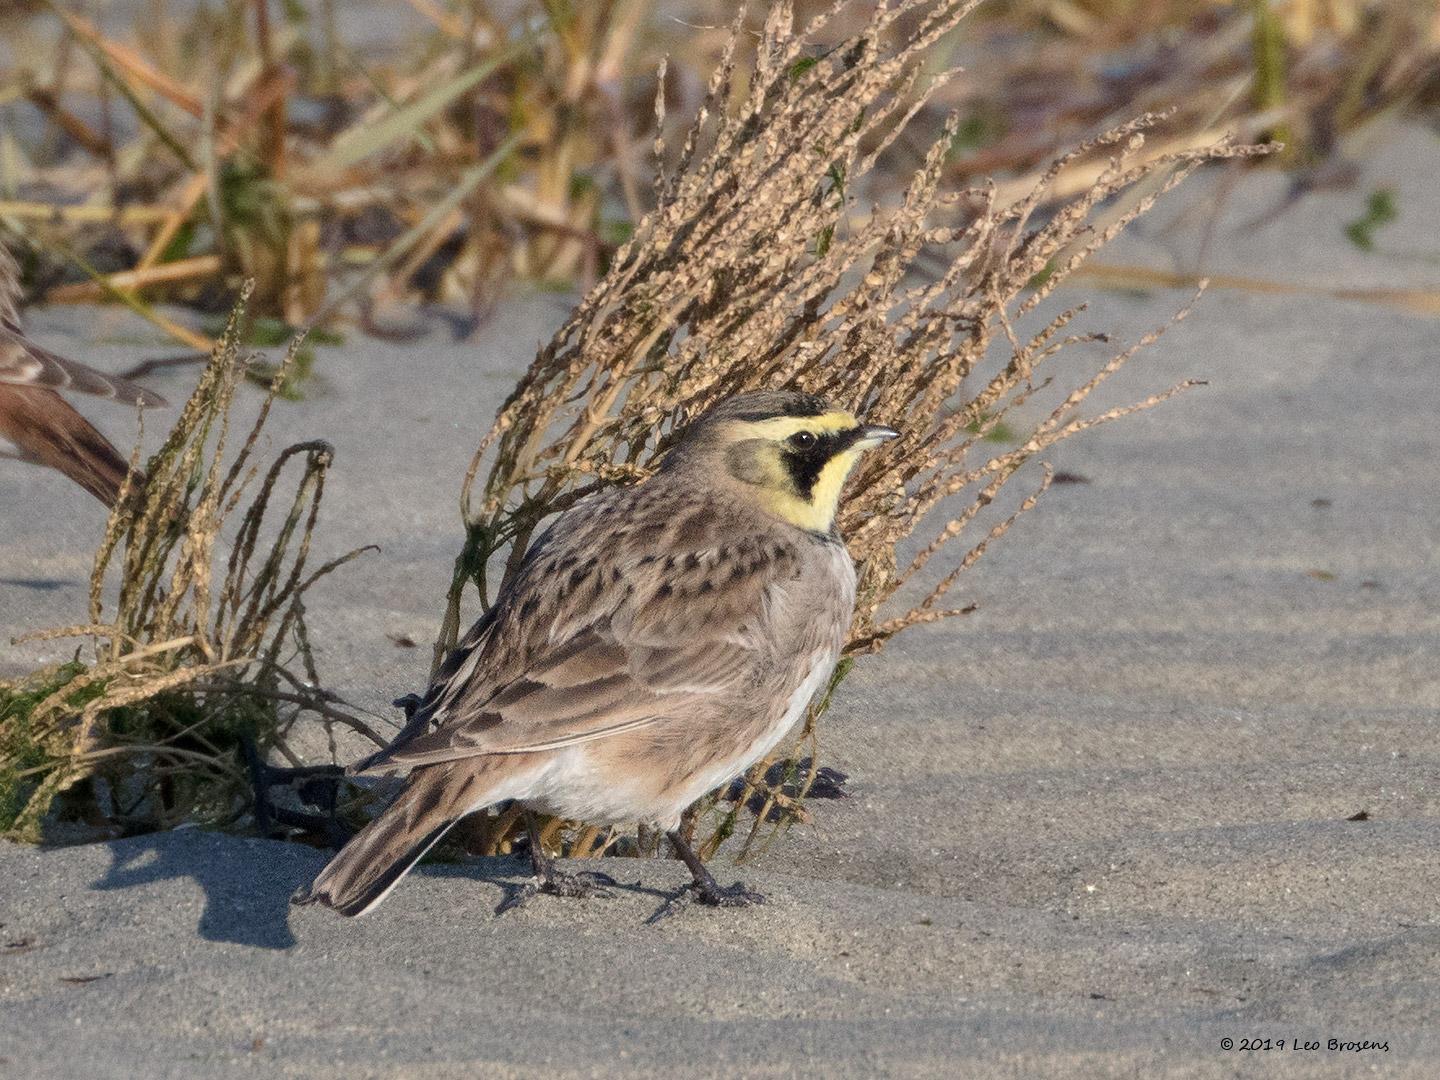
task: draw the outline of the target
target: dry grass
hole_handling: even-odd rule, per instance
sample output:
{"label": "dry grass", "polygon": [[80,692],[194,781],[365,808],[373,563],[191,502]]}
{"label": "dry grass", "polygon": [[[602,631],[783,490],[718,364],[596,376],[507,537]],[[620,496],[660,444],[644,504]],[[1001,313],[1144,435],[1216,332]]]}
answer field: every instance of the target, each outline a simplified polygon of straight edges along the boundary
{"label": "dry grass", "polygon": [[[410,0],[400,8],[418,29],[363,55],[344,45],[343,24],[366,13],[328,0],[231,0],[204,10],[152,0],[145,19],[121,35],[106,31],[59,1],[6,27],[21,63],[0,76],[0,105],[38,121],[0,129],[0,212],[45,250],[69,253],[68,265],[38,275],[56,300],[119,299],[132,304],[187,347],[205,354],[213,342],[152,309],[158,299],[223,308],[242,277],[257,278],[256,310],[295,326],[352,313],[369,329],[404,333],[398,302],[437,298],[485,312],[506,278],[589,287],[652,203],[637,140],[655,63],[670,55],[666,86],[688,113],[724,47],[732,5],[696,0],[543,0],[517,8],[474,0]],[[1167,115],[1139,153],[1202,147],[1227,130],[1244,138],[1283,137],[1293,164],[1316,170],[1305,182],[1325,182],[1340,134],[1436,92],[1440,36],[1434,0],[1216,0],[1198,5],[1188,0],[995,0],[960,34],[934,41],[927,62],[942,66],[968,56],[972,71],[939,89],[921,120],[959,113],[944,167],[950,184],[1002,176],[1005,202],[1036,188],[1052,154],[1142,111]],[[1051,202],[1089,189],[1103,163],[1083,156],[1042,188]],[[929,141],[901,136],[876,182],[901,182],[923,162]],[[833,46],[865,22],[859,7],[829,19],[815,40]],[[910,29],[902,16],[887,31],[887,42]]]}
{"label": "dry grass", "polygon": [[[230,822],[249,808],[249,781],[237,751],[243,741],[295,762],[286,737],[300,718],[343,724],[381,741],[321,691],[305,628],[304,597],[316,581],[359,552],[312,567],[311,547],[332,450],[320,441],[290,446],[263,470],[252,458],[270,407],[286,376],[282,365],[245,440],[227,464],[231,406],[249,359],[237,349],[239,308],[163,447],[147,462],[144,492],[123,492],[94,560],[88,623],[30,634],[29,639],[84,638],[96,646],[90,664],[75,662],[0,688],[0,832],[33,841],[58,820],[81,820],[104,835],[195,822]],[[117,569],[118,593],[106,587]]]}
{"label": "dry grass", "polygon": [[[48,3],[49,16],[13,28],[15,51],[27,62],[0,77],[0,103],[23,100],[44,118],[38,137],[8,138],[0,162],[0,213],[30,231],[40,249],[73,253],[70,262],[90,277],[56,289],[54,299],[185,300],[209,307],[247,277],[258,281],[254,309],[297,326],[324,319],[351,300],[377,329],[390,302],[418,294],[486,308],[499,281],[518,275],[540,281],[594,280],[608,244],[600,186],[636,198],[619,77],[646,8],[641,0],[557,3],[514,24],[478,0],[455,12],[443,4],[414,2],[426,26],[381,57],[359,56],[344,44],[335,21],[347,17],[338,5],[235,0],[198,13],[158,0],[128,34],[116,37],[66,6]],[[206,351],[210,342],[156,315],[146,302],[141,310],[189,347]]]}
{"label": "dry grass", "polygon": [[[1048,471],[972,539],[971,535],[1025,463],[1063,439],[1161,402],[1186,387],[1177,385],[1125,406],[1083,415],[1086,398],[1164,331],[1158,330],[1127,347],[1096,353],[1105,336],[1073,329],[1079,308],[1043,313],[1045,302],[1086,260],[1201,164],[1267,152],[1227,141],[1154,157],[1144,153],[1154,116],[1124,124],[1056,160],[1020,198],[1003,199],[994,185],[956,190],[943,181],[959,118],[930,131],[923,163],[897,198],[875,206],[861,199],[891,147],[951,77],[921,74],[934,48],[975,5],[944,0],[907,0],[887,9],[842,4],[797,31],[784,4],[774,6],[753,49],[741,12],[674,169],[655,181],[655,204],[602,279],[531,365],[476,452],[461,496],[466,533],[435,657],[455,643],[468,586],[487,604],[546,518],[597,488],[648,476],[683,420],[730,394],[756,387],[801,386],[905,433],[865,462],[849,488],[841,526],[861,575],[860,599],[846,650],[849,658],[875,652],[899,631],[969,611],[949,599],[953,584],[1045,491]],[[739,808],[761,796],[754,827],[799,803],[818,769],[818,718],[829,698],[815,706],[775,783],[762,778],[773,762],[759,763],[730,811],[720,804],[703,840],[710,853],[737,827]],[[1100,155],[1104,163],[1090,188],[1037,214],[1068,167]],[[865,13],[851,37],[817,50],[836,17]],[[1003,452],[989,439],[1004,426],[1020,432]],[[577,851],[598,850],[607,838],[587,829]],[[490,843],[503,846],[503,830],[490,831]]]}
{"label": "dry grass", "polygon": [[[665,92],[686,86],[686,74],[660,69],[653,186],[637,182],[624,82],[646,5],[620,1],[581,7],[550,6],[539,29],[516,36],[483,5],[421,5],[435,30],[392,66],[372,71],[334,41],[317,53],[303,24],[257,22],[264,5],[233,3],[222,21],[123,44],[66,15],[62,40],[88,54],[101,80],[84,91],[117,94],[139,118],[138,143],[124,147],[65,108],[67,68],[16,84],[79,147],[48,175],[56,187],[103,192],[129,216],[41,208],[49,235],[83,262],[95,239],[122,233],[141,255],[130,269],[97,284],[136,306],[242,272],[261,275],[261,306],[293,322],[328,315],[353,298],[365,313],[418,290],[484,305],[499,275],[597,282],[535,362],[478,448],[462,494],[466,534],[436,653],[454,643],[470,586],[484,605],[546,519],[596,487],[645,477],[683,419],[726,395],[756,386],[799,385],[904,430],[905,438],[869,460],[851,485],[842,526],[861,572],[861,601],[833,691],[851,664],[905,629],[970,611],[950,596],[956,581],[1046,490],[1048,469],[1017,497],[1005,490],[1024,465],[1060,440],[1169,398],[1185,383],[1098,413],[1081,411],[1091,394],[1163,331],[1104,353],[1105,335],[1076,328],[1079,309],[1048,310],[1052,291],[1201,163],[1252,158],[1263,149],[1210,139],[1216,116],[1144,114],[1042,165],[1038,147],[1000,137],[981,153],[971,146],[976,103],[1015,94],[1011,66],[988,85],[935,70],[972,2],[905,0],[889,8],[841,2],[795,28],[783,3],[757,25],[742,11],[727,30],[689,132],[666,147]],[[284,736],[301,715],[374,733],[318,690],[303,623],[303,592],[336,563],[306,571],[329,449],[313,443],[287,449],[263,476],[248,462],[264,412],[232,467],[220,467],[232,396],[243,365],[232,324],[178,425],[154,461],[144,503],[113,518],[95,567],[90,625],[61,630],[97,641],[95,658],[6,691],[0,766],[12,834],[34,836],[62,793],[66,810],[128,829],[239,816],[249,792],[233,750],[243,737],[293,762]],[[795,821],[820,770],[823,697],[794,744],[692,818],[710,855],[754,813],[742,854],[771,822]],[[581,855],[614,848],[612,833],[577,823],[549,822],[548,840]],[[512,813],[476,821],[472,835],[481,850],[504,850],[517,820]],[[1059,94],[1045,127],[1090,130],[1115,107],[1071,114]],[[335,107],[325,124],[302,125],[296,106],[323,91]],[[286,465],[300,474],[278,525],[265,522]],[[1006,183],[964,187],[985,162],[1013,173]],[[107,616],[105,572],[119,557],[121,593]],[[604,191],[636,228],[606,230]],[[238,512],[238,534],[228,558],[216,546],[223,524]],[[1247,112],[1246,132],[1277,125],[1274,109]],[[0,212],[25,218],[28,204],[10,200]]]}
{"label": "dry grass", "polygon": [[[1137,4],[1122,0],[1018,0],[984,39],[986,63],[941,103],[966,117],[965,150],[952,164],[960,177],[987,176],[999,168],[1025,173],[1040,167],[1056,145],[1067,145],[1137,110],[1168,111],[1156,145],[1200,145],[1227,131],[1246,139],[1269,137],[1287,144],[1280,161],[1297,169],[1299,184],[1327,183],[1342,165],[1339,138],[1363,124],[1411,107],[1440,77],[1440,6],[1433,0],[1385,0],[1361,3],[1344,0],[1170,0]],[[1017,36],[1016,24],[1031,31]]]}

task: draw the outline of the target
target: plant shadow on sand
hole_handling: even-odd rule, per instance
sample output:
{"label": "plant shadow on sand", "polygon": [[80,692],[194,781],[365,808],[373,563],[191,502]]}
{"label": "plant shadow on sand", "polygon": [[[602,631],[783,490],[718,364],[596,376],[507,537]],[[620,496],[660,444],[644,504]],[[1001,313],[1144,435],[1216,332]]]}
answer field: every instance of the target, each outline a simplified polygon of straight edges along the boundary
{"label": "plant shadow on sand", "polygon": [[204,907],[196,930],[202,939],[270,949],[288,949],[297,942],[288,925],[288,898],[298,882],[319,865],[319,853],[300,846],[236,838],[193,830],[183,830],[167,833],[157,833],[106,843],[112,866],[91,886],[98,890],[124,889],[180,878],[192,878],[204,893]]}
{"label": "plant shadow on sand", "polygon": [[8,577],[0,577],[0,586],[20,588],[32,591],[51,592],[70,586],[75,586],[81,584],[75,579]]}
{"label": "plant shadow on sand", "polygon": [[[185,829],[112,841],[104,844],[112,864],[91,886],[98,891],[119,890],[182,878],[192,878],[204,894],[204,905],[196,929],[202,940],[284,951],[298,943],[289,923],[291,893],[317,873],[331,853],[300,845]],[[464,891],[479,883],[497,886],[502,892],[501,907],[517,898],[530,880],[528,861],[510,856],[469,858],[462,863],[425,864],[416,871],[423,877],[445,877],[446,887]],[[672,893],[644,885],[627,874],[609,887],[613,894],[635,893],[668,900]],[[571,903],[566,899],[540,895],[529,901],[534,905]]]}

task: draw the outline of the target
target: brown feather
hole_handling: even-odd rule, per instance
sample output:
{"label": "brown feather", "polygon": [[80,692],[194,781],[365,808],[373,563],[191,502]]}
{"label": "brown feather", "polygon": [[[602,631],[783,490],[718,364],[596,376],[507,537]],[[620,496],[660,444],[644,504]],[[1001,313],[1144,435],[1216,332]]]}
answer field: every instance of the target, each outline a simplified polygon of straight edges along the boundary
{"label": "brown feather", "polygon": [[[746,688],[745,674],[771,642],[751,627],[769,589],[796,579],[803,546],[828,543],[816,537],[778,535],[742,498],[711,490],[680,514],[675,513],[676,490],[657,480],[643,487],[619,489],[595,496],[571,509],[538,544],[499,603],[481,644],[461,648],[467,662],[450,665],[421,708],[438,728],[416,735],[367,763],[369,768],[423,764],[481,754],[526,752],[584,742],[689,713]],[[653,533],[659,540],[641,547],[624,543],[625,532]],[[676,543],[682,533],[695,545],[687,550]],[[671,551],[665,558],[642,552]]]}
{"label": "brown feather", "polygon": [[129,465],[111,443],[61,397],[51,390],[0,383],[0,436],[14,445],[19,457],[24,461],[58,470],[109,507],[115,504]]}
{"label": "brown feather", "polygon": [[[146,406],[164,405],[164,399],[125,379],[108,375],[39,347],[24,335],[19,320],[20,291],[14,261],[0,244],[0,435],[14,445],[19,459],[60,471],[108,506],[114,506],[129,465],[109,441],[54,391],[72,390],[104,398]],[[137,487],[144,480],[137,475]]]}
{"label": "brown feather", "polygon": [[409,778],[406,788],[385,811],[354,835],[307,889],[299,890],[291,899],[296,904],[320,903],[352,917],[368,912],[445,833],[460,817],[486,803],[488,796],[505,777],[528,763],[521,759],[493,759],[478,766],[442,765],[417,769]]}

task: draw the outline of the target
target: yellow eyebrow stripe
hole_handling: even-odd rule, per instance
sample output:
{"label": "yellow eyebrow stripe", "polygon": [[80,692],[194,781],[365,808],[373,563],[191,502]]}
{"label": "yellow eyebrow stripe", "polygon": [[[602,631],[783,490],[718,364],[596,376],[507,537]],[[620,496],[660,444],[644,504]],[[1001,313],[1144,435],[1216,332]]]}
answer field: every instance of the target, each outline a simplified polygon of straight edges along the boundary
{"label": "yellow eyebrow stripe", "polygon": [[744,437],[781,441],[800,431],[810,431],[818,434],[851,430],[859,425],[854,415],[845,410],[836,410],[818,416],[800,417],[779,417],[755,421],[736,421],[731,425]]}

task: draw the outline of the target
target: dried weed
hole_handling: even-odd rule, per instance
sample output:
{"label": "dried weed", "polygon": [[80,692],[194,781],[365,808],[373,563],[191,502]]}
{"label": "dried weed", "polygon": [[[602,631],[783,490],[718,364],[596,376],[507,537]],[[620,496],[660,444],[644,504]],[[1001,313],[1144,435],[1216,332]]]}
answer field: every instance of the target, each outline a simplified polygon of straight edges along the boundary
{"label": "dried weed", "polygon": [[[1083,415],[1086,399],[1165,329],[1094,360],[1106,335],[1074,329],[1081,306],[1042,316],[1039,308],[1091,256],[1202,164],[1264,154],[1269,148],[1222,142],[1153,156],[1144,151],[1154,115],[1127,122],[1059,157],[1024,194],[1002,199],[994,185],[953,191],[943,181],[959,118],[930,133],[925,159],[897,199],[872,203],[864,197],[892,144],[954,73],[925,74],[933,49],[976,4],[951,0],[912,0],[870,8],[855,33],[821,51],[815,45],[843,12],[854,22],[859,6],[841,2],[797,30],[788,4],[775,3],[753,48],[740,12],[673,171],[656,173],[655,202],[604,276],[533,362],[475,452],[461,497],[466,534],[435,650],[436,661],[456,642],[467,588],[485,605],[546,520],[595,489],[648,476],[684,420],[730,394],[758,387],[794,386],[818,393],[905,434],[862,464],[848,491],[841,526],[861,576],[860,599],[847,646],[849,658],[875,652],[899,631],[969,611],[947,599],[955,582],[1049,487],[1050,470],[975,540],[968,536],[1026,462],[1064,439],[1160,403],[1189,386],[1183,382],[1129,404]],[[817,773],[817,723],[829,695],[813,707],[777,785],[765,780],[770,760],[752,769],[750,785],[710,827],[704,846],[711,852],[735,829],[738,809],[763,795],[745,851],[776,806],[797,805]],[[1102,160],[1089,189],[1053,204],[1051,187],[1075,162]],[[987,435],[1012,430],[1016,445],[997,453]],[[935,574],[930,563],[943,552],[946,569]]]}

